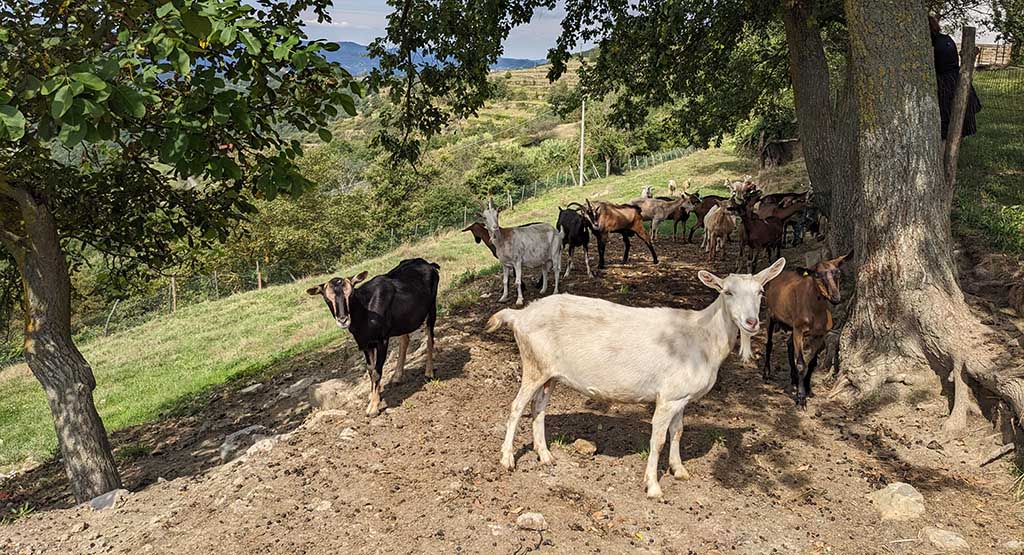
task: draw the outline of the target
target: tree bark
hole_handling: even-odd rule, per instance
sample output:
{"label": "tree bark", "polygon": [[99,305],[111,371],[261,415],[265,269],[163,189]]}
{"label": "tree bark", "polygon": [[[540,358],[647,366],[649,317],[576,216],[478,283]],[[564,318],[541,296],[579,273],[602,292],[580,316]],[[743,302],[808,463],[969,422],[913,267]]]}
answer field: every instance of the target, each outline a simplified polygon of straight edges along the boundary
{"label": "tree bark", "polygon": [[813,2],[806,0],[785,0],[783,15],[790,57],[790,72],[793,85],[799,132],[806,166],[814,189],[815,203],[829,218],[829,239],[831,251],[836,254],[849,252],[853,244],[855,204],[856,196],[848,194],[856,173],[855,127],[855,107],[848,82],[833,96],[831,81],[819,24],[813,12]]}
{"label": "tree bark", "polygon": [[1022,386],[1020,364],[1005,357],[1005,339],[980,323],[967,306],[959,286],[952,259],[950,215],[953,191],[944,181],[939,131],[940,127],[932,53],[924,4],[897,0],[845,1],[851,45],[854,92],[858,109],[858,168],[857,193],[861,203],[854,238],[859,261],[855,303],[840,339],[844,363],[835,393],[862,398],[876,393],[899,373],[917,373],[932,380],[919,380],[920,386],[936,385],[935,375],[949,382],[955,402],[945,428],[953,432],[964,429],[969,413],[978,411],[973,389],[981,385],[1001,395],[1020,417]]}
{"label": "tree bark", "polygon": [[0,222],[0,236],[4,245],[15,258],[23,283],[25,299],[25,336],[24,349],[26,362],[46,393],[67,475],[76,500],[82,502],[122,486],[105,429],[93,402],[92,391],[95,387],[95,380],[91,369],[73,342],[70,323],[71,282],[65,256],[61,248],[56,221],[46,205],[28,192],[8,183],[0,177],[0,198],[6,197],[17,209],[16,216],[9,213]]}

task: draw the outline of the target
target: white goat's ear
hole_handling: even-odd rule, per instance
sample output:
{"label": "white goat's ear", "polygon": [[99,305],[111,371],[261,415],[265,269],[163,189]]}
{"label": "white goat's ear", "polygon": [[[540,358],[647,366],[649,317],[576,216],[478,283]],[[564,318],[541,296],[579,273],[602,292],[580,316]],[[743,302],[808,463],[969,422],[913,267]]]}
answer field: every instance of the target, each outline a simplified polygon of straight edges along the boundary
{"label": "white goat's ear", "polygon": [[368,275],[368,271],[363,271],[349,279],[353,288],[357,284],[365,280]]}
{"label": "white goat's ear", "polygon": [[321,295],[324,290],[323,284],[321,284],[310,288],[306,291],[308,295],[313,296]]}
{"label": "white goat's ear", "polygon": [[707,271],[702,270],[698,272],[698,277],[700,281],[710,288],[720,292],[722,291],[722,279],[715,275]]}
{"label": "white goat's ear", "polygon": [[785,258],[781,258],[773,264],[760,272],[754,276],[762,285],[762,286],[779,275],[783,271],[786,262]]}

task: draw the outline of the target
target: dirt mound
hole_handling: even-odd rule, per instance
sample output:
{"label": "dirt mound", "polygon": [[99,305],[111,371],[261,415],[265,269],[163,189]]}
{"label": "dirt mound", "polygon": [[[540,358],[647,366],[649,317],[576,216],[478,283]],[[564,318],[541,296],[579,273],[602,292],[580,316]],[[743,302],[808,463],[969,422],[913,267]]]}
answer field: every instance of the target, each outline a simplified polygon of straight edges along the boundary
{"label": "dirt mound", "polygon": [[[362,396],[343,409],[311,413],[306,395],[282,396],[289,386],[304,378],[349,380],[353,388],[364,387],[365,374],[348,349],[333,348],[289,360],[268,376],[255,376],[198,400],[194,412],[114,435],[119,448],[143,442],[157,450],[123,463],[127,486],[132,492],[117,507],[103,511],[70,507],[60,468],[52,463],[4,485],[10,507],[28,501],[38,512],[0,529],[0,553],[270,553],[275,554],[608,552],[717,553],[917,553],[932,550],[921,530],[929,526],[958,533],[977,552],[998,552],[1007,542],[1024,538],[1005,462],[978,468],[978,454],[990,446],[971,439],[941,443],[933,441],[949,408],[943,397],[920,398],[910,407],[879,402],[851,408],[830,404],[819,395],[800,413],[782,389],[789,377],[781,370],[773,383],[763,383],[756,368],[729,357],[712,392],[686,412],[682,458],[693,479],[683,482],[663,475],[664,500],[655,503],[645,498],[642,477],[650,428],[648,407],[591,403],[563,387],[556,387],[548,410],[547,429],[556,464],[542,468],[529,448],[529,419],[522,419],[516,441],[518,468],[510,474],[498,469],[499,452],[507,411],[518,387],[519,357],[510,333],[483,334],[485,320],[499,308],[496,277],[476,283],[492,295],[440,319],[436,381],[423,381],[421,359],[410,359],[407,384],[385,386],[388,411],[372,421],[362,415]],[[654,266],[642,252],[627,266],[614,265],[598,280],[577,273],[566,282],[567,291],[642,306],[704,307],[714,296],[695,279],[703,254],[695,247],[663,240],[657,245],[663,262]],[[912,485],[923,496],[925,514],[908,521],[883,521],[867,495],[896,481]],[[219,464],[218,449],[226,434],[257,424],[267,427],[277,440],[227,464]],[[617,239],[609,250],[610,262],[622,254]],[[784,369],[786,353],[779,348],[775,364]],[[241,394],[255,380],[265,385]],[[764,352],[762,333],[754,351]]]}

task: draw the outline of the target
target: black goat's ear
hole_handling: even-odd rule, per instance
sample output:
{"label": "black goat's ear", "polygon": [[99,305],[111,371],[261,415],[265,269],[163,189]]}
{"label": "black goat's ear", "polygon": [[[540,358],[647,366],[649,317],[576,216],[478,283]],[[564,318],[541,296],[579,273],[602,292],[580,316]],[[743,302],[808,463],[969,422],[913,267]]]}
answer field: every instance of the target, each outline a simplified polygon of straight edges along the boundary
{"label": "black goat's ear", "polygon": [[365,280],[368,275],[368,271],[363,271],[349,279],[353,287],[354,286],[359,283]]}
{"label": "black goat's ear", "polygon": [[307,294],[311,296],[322,295],[324,289],[322,284],[312,287],[306,290]]}

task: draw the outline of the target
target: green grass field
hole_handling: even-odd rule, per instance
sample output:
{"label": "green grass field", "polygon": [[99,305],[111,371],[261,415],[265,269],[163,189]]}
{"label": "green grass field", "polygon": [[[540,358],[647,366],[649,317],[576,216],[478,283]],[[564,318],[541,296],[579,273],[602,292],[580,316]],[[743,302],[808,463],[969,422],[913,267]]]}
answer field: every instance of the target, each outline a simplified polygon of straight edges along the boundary
{"label": "green grass field", "polygon": [[977,116],[978,134],[965,138],[962,144],[958,172],[957,197],[954,219],[961,226],[960,230],[981,235],[988,244],[1009,251],[1024,255],[1024,142],[1021,138],[1024,127],[1024,100],[1018,92],[1004,86],[1006,79],[1024,79],[1024,69],[978,72],[974,83],[984,108]]}
{"label": "green grass field", "polygon": [[[96,405],[109,431],[151,421],[183,404],[208,388],[263,369],[284,358],[349,339],[348,334],[340,333],[328,316],[321,300],[306,296],[305,289],[324,278],[320,277],[185,307],[175,315],[158,318],[136,328],[80,345],[82,352],[93,367],[97,378]],[[540,220],[554,223],[558,205],[590,197],[623,201],[637,196],[644,185],[654,185],[659,192],[667,192],[667,179],[674,178],[681,187],[689,178],[694,188],[710,191],[727,179],[735,179],[753,170],[752,162],[724,149],[712,149],[623,175],[589,182],[586,186],[552,190],[503,213],[503,223],[514,224]],[[4,370],[0,377],[0,469],[10,468],[29,458],[39,460],[54,452],[56,441],[43,391],[23,364]],[[340,269],[339,274],[350,275],[366,269],[375,274],[388,270],[400,259],[421,256],[442,265],[442,312],[474,301],[479,292],[447,291],[449,285],[466,273],[494,271],[495,261],[483,246],[473,243],[469,234],[450,231],[354,266]]]}

